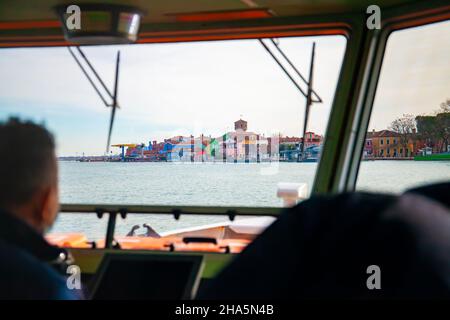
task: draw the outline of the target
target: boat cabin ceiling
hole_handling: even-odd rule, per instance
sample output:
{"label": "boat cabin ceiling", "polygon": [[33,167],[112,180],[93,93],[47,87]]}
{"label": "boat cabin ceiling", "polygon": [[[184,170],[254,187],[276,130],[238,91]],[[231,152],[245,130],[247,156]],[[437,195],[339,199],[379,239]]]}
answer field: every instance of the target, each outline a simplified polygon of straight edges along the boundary
{"label": "boat cabin ceiling", "polygon": [[[329,14],[358,12],[362,12],[375,1],[365,0],[338,0],[334,1],[324,0],[218,0],[214,1],[204,0],[197,0],[147,1],[139,0],[117,1],[101,1],[101,3],[117,4],[134,6],[146,11],[143,24],[169,24],[176,27],[177,23],[184,15],[208,13],[243,12],[250,10],[265,10],[270,13],[267,17],[282,17]],[[2,1],[0,17],[1,21],[18,22],[45,20],[55,20],[55,15],[52,8],[58,5],[68,3],[73,4],[98,3],[98,1],[74,1],[44,0],[31,2],[23,0],[16,1]],[[382,8],[388,8],[396,5],[415,2],[411,0],[386,0],[375,2]]]}
{"label": "boat cabin ceiling", "polygon": [[[206,0],[136,1],[101,1],[102,4],[134,6],[143,12],[138,42],[162,42],[223,39],[234,38],[250,38],[280,35],[312,35],[311,31],[302,33],[301,29],[321,24],[322,29],[320,34],[328,34],[347,33],[335,27],[343,27],[342,22],[347,20],[353,15],[366,15],[365,10],[374,2],[367,0],[339,0],[335,1],[323,0],[314,1],[310,0],[222,0],[212,1]],[[59,5],[69,4],[67,1],[49,0],[33,1],[17,0],[19,1],[8,0],[0,2],[0,46],[44,46],[67,45],[55,9]],[[393,9],[406,14],[412,5],[417,6],[416,14],[423,14],[427,7],[433,7],[435,1],[423,1],[401,0],[385,0],[375,2],[383,11]],[[98,1],[70,1],[70,4],[86,4],[99,3]],[[296,25],[295,32],[284,27]]]}

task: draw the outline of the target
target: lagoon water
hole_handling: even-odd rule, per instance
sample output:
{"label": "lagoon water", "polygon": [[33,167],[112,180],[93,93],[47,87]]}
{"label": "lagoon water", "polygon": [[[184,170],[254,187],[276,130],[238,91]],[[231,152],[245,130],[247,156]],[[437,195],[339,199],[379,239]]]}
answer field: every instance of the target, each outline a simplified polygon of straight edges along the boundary
{"label": "lagoon water", "polygon": [[[277,183],[282,182],[306,182],[311,189],[317,165],[316,163],[237,163],[166,163],[158,162],[152,163],[70,162],[60,161],[59,165],[60,169],[60,195],[62,203],[119,204],[176,205],[245,206],[282,207],[282,201],[276,197]],[[401,193],[405,189],[432,182],[450,180],[450,162],[380,161],[365,161],[361,166],[357,186],[357,190]],[[170,216],[152,215],[129,215],[125,220],[119,219],[116,228],[116,234],[125,235],[134,224],[149,223],[156,231],[161,232],[196,225],[225,221],[227,217],[183,216],[177,221]],[[91,239],[103,239],[106,228],[106,218],[98,219],[95,215],[77,214],[61,214],[52,232],[83,232]]]}

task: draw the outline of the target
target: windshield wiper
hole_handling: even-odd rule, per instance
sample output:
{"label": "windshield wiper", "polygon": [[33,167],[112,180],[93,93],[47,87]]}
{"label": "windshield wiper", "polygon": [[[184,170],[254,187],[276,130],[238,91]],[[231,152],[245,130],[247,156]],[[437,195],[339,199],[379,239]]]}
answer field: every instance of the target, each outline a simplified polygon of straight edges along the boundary
{"label": "windshield wiper", "polygon": [[[305,115],[304,114],[303,134],[302,141],[298,155],[297,161],[301,161],[306,158],[305,151],[305,144],[308,121],[310,110],[311,105],[314,103],[321,103],[323,102],[319,95],[316,93],[312,87],[313,83],[313,74],[315,51],[315,42],[313,42],[310,67],[309,74],[309,80],[306,80],[300,72],[286,55],[275,41],[272,37],[270,40],[274,46],[277,50],[303,82],[308,86],[306,92],[302,89],[300,85],[288,71],[277,57],[272,51],[264,42],[261,38],[259,41],[264,48],[270,55],[303,96],[306,98]],[[315,96],[316,100],[313,99],[313,95]]]}
{"label": "windshield wiper", "polygon": [[117,52],[115,78],[114,91],[115,92],[111,93],[87,57],[81,49],[81,48],[77,46],[77,50],[89,68],[108,95],[112,102],[113,103],[108,103],[106,98],[102,94],[89,74],[78,58],[72,50],[71,47],[67,47],[71,55],[74,59],[81,70],[88,80],[91,85],[99,96],[106,107],[112,107],[109,127],[107,141],[106,153],[108,154],[110,146],[112,132],[115,116],[116,109],[119,108],[118,99],[117,100],[118,90],[119,64],[120,64],[120,51]]}

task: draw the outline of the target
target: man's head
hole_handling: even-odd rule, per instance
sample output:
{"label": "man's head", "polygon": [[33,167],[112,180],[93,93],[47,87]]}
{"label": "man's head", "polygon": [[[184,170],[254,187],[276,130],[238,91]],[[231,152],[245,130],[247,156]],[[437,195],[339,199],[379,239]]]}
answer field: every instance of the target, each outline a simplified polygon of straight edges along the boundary
{"label": "man's head", "polygon": [[53,136],[43,127],[30,122],[25,122],[12,118],[7,122],[0,123],[0,209],[6,210],[26,222],[38,231],[42,233],[53,224],[59,208],[58,189],[58,179],[57,164],[55,154],[55,144]]}

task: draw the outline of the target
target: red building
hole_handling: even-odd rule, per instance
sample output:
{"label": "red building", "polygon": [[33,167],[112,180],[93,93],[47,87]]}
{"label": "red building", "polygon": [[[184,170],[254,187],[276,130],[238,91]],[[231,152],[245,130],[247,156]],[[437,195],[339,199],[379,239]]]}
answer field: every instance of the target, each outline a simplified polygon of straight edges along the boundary
{"label": "red building", "polygon": [[[306,132],[305,135],[305,148],[307,148],[313,146],[320,146],[323,142],[323,136],[316,134],[313,132]],[[303,139],[302,140],[303,142]]]}

